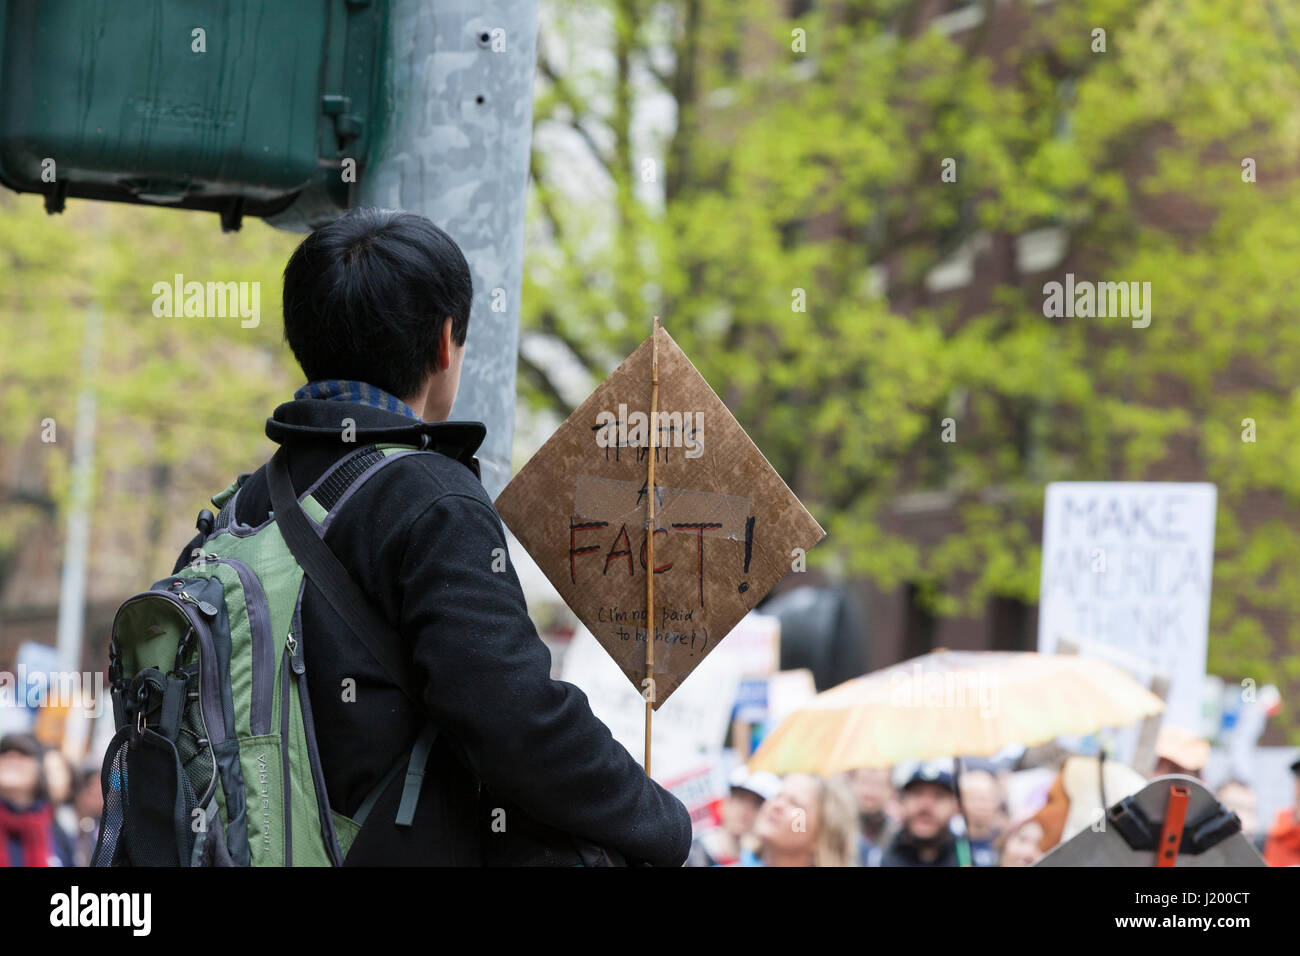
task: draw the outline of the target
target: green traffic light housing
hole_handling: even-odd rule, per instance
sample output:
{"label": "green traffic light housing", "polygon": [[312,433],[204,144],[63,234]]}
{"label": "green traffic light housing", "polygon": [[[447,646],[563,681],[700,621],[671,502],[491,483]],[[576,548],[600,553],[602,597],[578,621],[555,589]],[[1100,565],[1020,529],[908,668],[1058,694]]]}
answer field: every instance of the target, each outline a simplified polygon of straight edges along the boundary
{"label": "green traffic light housing", "polygon": [[16,191],[42,193],[49,213],[61,212],[68,197],[146,204],[218,212],[224,232],[238,229],[244,215],[264,217],[281,228],[307,230],[330,220],[352,205],[352,194],[376,136],[373,106],[378,98],[387,5],[381,0],[0,0],[0,183]]}

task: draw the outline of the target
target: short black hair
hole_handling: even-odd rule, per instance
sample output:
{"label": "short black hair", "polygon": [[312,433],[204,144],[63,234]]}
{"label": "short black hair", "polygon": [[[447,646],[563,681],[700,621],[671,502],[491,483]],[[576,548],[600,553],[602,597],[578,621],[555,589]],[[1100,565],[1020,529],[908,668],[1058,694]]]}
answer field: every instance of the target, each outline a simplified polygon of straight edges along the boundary
{"label": "short black hair", "polygon": [[462,346],[466,339],[473,292],[471,274],[463,253],[451,237],[423,216],[394,210],[358,208],[310,234],[294,252],[284,270],[283,307],[285,338],[309,381],[337,379],[362,381],[403,399],[415,395],[437,363],[439,339],[445,319],[451,317],[453,341]]}

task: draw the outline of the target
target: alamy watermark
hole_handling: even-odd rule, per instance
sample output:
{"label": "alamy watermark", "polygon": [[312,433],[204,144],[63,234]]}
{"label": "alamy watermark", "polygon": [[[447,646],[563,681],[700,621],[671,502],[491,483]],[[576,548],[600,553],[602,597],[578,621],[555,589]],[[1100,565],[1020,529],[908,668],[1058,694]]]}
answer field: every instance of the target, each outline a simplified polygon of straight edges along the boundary
{"label": "alamy watermark", "polygon": [[260,281],[205,282],[191,281],[186,282],[182,273],[176,273],[172,282],[160,281],[153,284],[151,291],[155,297],[152,306],[153,315],[160,318],[201,317],[240,317],[242,328],[256,328],[260,323]]}
{"label": "alamy watermark", "polygon": [[943,708],[966,709],[977,708],[981,718],[991,718],[999,713],[1000,675],[996,670],[950,671],[927,671],[919,664],[915,664],[907,671],[895,671],[890,677],[892,706],[902,708]]}
{"label": "alamy watermark", "polygon": [[1043,315],[1049,318],[1093,318],[1120,317],[1132,319],[1132,328],[1147,328],[1151,323],[1151,285],[1150,281],[1109,282],[1075,281],[1074,273],[1067,273],[1064,283],[1053,281],[1043,285],[1044,300]]}
{"label": "alamy watermark", "polygon": [[78,885],[73,885],[68,892],[55,893],[50,899],[50,926],[57,928],[77,928],[81,927],[110,928],[116,927],[130,929],[135,937],[148,936],[151,932],[152,895],[148,892],[82,892]]}
{"label": "alamy watermark", "polygon": [[23,707],[34,709],[47,706],[83,711],[96,718],[103,716],[105,709],[104,676],[102,672],[74,672],[30,670],[22,663],[18,663],[17,672],[0,671],[0,707]]}
{"label": "alamy watermark", "polygon": [[[626,404],[619,403],[617,413],[603,410],[597,414],[595,428],[597,446],[604,449],[626,447],[644,448],[649,446],[652,427],[649,413],[641,411],[628,412]],[[655,442],[657,448],[683,448],[685,457],[695,459],[702,455],[704,420],[703,412],[673,412],[657,411],[655,415],[655,427],[658,432]]]}

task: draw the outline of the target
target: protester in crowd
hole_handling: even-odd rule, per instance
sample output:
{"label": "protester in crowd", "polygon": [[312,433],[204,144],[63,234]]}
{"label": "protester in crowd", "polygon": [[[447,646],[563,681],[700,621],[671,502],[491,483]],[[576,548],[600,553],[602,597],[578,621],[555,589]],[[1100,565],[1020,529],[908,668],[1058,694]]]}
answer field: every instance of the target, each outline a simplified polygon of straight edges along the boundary
{"label": "protester in crowd", "polygon": [[1269,832],[1263,854],[1266,862],[1271,866],[1300,866],[1300,758],[1289,766],[1295,777],[1295,799],[1293,805],[1280,810],[1273,827]]}
{"label": "protester in crowd", "polygon": [[[482,482],[475,453],[485,436],[482,423],[450,421],[467,346],[474,283],[464,255],[451,236],[421,216],[393,210],[357,207],[307,236],[291,256],[283,275],[284,334],[307,382],[265,422],[264,434],[282,447],[276,459],[237,479],[226,513],[232,525],[261,526],[272,512],[270,486],[301,495],[325,476],[347,486],[348,503],[329,518],[326,546],[392,633],[374,635],[405,673],[392,675],[318,587],[306,588],[298,613],[312,663],[301,678],[312,703],[323,795],[339,814],[356,817],[364,803],[371,813],[347,852],[347,866],[580,864],[591,844],[633,863],[677,867],[686,862],[692,839],[691,817],[681,801],[654,781],[594,713],[580,689],[551,677],[552,658],[531,620],[515,568],[489,559],[508,550],[503,525]],[[359,450],[385,443],[411,444],[431,453],[390,457],[371,477],[346,485]],[[203,530],[178,555],[174,572],[190,565],[208,540]],[[353,700],[337,692],[344,680],[366,689]],[[424,776],[390,772],[392,767],[422,763]],[[213,400],[201,412],[215,415],[221,404]],[[398,826],[399,808],[414,818]]]}
{"label": "protester in crowd", "polygon": [[997,865],[1004,867],[1024,867],[1031,866],[1045,854],[1040,847],[1043,837],[1043,826],[1031,815],[1027,814],[1010,823],[1001,833],[996,840]]}
{"label": "protester in crowd", "polygon": [[9,734],[0,740],[0,867],[43,867],[72,865],[74,861],[70,843],[55,824],[53,808],[49,801],[43,766],[43,747],[36,738],[28,734]]}
{"label": "protester in crowd", "polygon": [[960,776],[961,808],[965,821],[967,837],[971,852],[971,864],[977,866],[993,866],[997,864],[998,855],[994,845],[1001,831],[1005,818],[1002,787],[994,775],[982,766],[963,772]]}
{"label": "protester in crowd", "polygon": [[69,846],[73,846],[78,829],[77,813],[71,804],[73,794],[74,772],[71,764],[58,748],[46,748],[43,754],[42,761],[48,801],[54,812],[54,821],[60,832],[61,836]]}
{"label": "protester in crowd", "polygon": [[100,768],[90,763],[77,773],[73,791],[73,805],[77,818],[77,827],[74,839],[74,861],[77,866],[89,866],[98,837],[103,809],[103,797]]}
{"label": "protester in crowd", "polygon": [[955,837],[950,827],[957,810],[956,790],[952,773],[923,765],[914,772],[902,789],[901,805],[903,818],[901,830],[883,855],[881,866],[959,866]]}
{"label": "protester in crowd", "polygon": [[720,825],[702,833],[693,843],[686,866],[726,866],[738,863],[743,849],[753,850],[757,840],[752,836],[756,819],[765,801],[773,797],[780,791],[781,781],[776,775],[766,772],[751,773],[742,764],[730,776],[728,797],[722,801]]}
{"label": "protester in crowd", "polygon": [[885,849],[893,840],[898,832],[898,825],[892,814],[894,810],[895,794],[888,769],[859,768],[847,774],[847,782],[857,802],[860,832],[859,841],[859,855],[862,866],[879,866]]}
{"label": "protester in crowd", "polygon": [[858,835],[857,811],[852,793],[844,782],[838,779],[825,779],[803,774],[792,774],[784,777],[779,793],[764,803],[754,827],[760,845],[756,853],[743,851],[740,866],[847,867],[858,865],[857,841]]}
{"label": "protester in crowd", "polygon": [[1222,805],[1236,814],[1241,822],[1243,835],[1255,845],[1256,849],[1262,852],[1266,835],[1260,831],[1257,810],[1256,796],[1252,788],[1243,781],[1233,778],[1222,783],[1214,794]]}

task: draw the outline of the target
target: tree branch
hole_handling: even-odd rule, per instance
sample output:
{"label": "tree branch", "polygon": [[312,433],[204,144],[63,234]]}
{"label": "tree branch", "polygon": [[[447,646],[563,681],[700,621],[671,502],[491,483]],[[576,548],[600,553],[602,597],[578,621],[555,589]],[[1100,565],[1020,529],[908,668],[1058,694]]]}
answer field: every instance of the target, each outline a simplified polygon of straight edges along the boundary
{"label": "tree branch", "polygon": [[538,116],[534,120],[534,125],[540,120],[548,119],[562,123],[577,133],[587,146],[593,156],[612,177],[611,161],[582,123],[582,118],[589,112],[563,77],[559,75],[539,47],[537,55],[539,72],[553,85],[558,100],[567,107],[572,115],[571,119],[567,120]]}
{"label": "tree branch", "polygon": [[524,378],[532,384],[536,389],[544,394],[556,411],[567,412],[569,408],[569,404],[544,371],[521,350],[519,354],[519,368]]}

